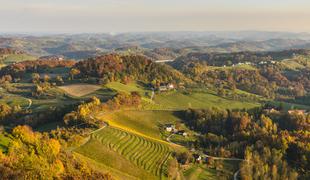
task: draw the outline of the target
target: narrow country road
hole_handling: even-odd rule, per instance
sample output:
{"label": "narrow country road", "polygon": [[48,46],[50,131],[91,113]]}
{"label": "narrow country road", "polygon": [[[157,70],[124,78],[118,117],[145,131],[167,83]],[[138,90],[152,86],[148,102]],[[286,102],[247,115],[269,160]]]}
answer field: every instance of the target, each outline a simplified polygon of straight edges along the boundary
{"label": "narrow country road", "polygon": [[246,160],[238,158],[229,158],[219,157],[211,156],[206,154],[203,156],[207,157],[212,158],[216,160],[223,160],[238,161],[246,161]]}
{"label": "narrow country road", "polygon": [[176,134],[174,133],[170,134],[166,139],[170,144],[177,146],[183,146],[179,144],[177,144],[175,143],[170,140],[171,136]]}
{"label": "narrow country road", "polygon": [[[83,143],[81,144],[77,147],[72,148],[71,151],[73,151],[79,147],[80,147],[86,144],[90,139],[92,134],[93,134],[103,129],[109,125],[105,123],[105,125],[101,127],[100,128],[90,132],[88,137],[84,139]],[[90,118],[94,119],[93,115],[92,117],[91,115]]]}
{"label": "narrow country road", "polygon": [[[201,156],[205,157],[212,158],[215,160],[221,160],[236,161],[246,161],[248,160],[237,158],[228,158],[220,157],[212,156],[205,154]],[[166,139],[169,143],[176,145],[183,146],[172,142],[171,142],[170,138],[175,134],[173,133],[169,135]],[[241,169],[240,169],[234,173],[234,180],[237,180],[238,174],[239,174]]]}
{"label": "narrow country road", "polygon": [[30,109],[32,105],[32,100],[28,98],[27,99],[29,104],[28,105],[26,108],[26,110]]}
{"label": "narrow country road", "polygon": [[234,180],[235,180],[239,179],[237,178],[240,171],[240,169],[234,173]]}

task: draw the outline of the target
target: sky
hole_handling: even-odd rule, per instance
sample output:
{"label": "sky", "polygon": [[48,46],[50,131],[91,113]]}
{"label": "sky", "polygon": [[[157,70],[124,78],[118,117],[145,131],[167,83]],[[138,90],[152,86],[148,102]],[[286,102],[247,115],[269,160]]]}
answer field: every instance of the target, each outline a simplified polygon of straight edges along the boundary
{"label": "sky", "polygon": [[114,32],[133,32],[156,31],[241,31],[245,30],[266,31],[310,32],[310,0],[0,0],[0,32],[17,33],[87,33]]}

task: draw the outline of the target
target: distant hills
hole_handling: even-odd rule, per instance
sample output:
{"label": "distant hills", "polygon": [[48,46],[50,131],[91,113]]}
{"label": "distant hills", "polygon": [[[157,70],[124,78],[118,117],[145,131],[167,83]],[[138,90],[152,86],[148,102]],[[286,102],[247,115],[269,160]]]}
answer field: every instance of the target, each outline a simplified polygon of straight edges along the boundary
{"label": "distant hills", "polygon": [[304,33],[268,32],[246,31],[241,32],[160,32],[138,33],[123,33],[114,35],[108,34],[87,34],[65,35],[44,35],[40,36],[18,35],[0,35],[0,48],[12,48],[16,50],[21,51],[37,56],[61,55],[67,58],[82,59],[116,51],[114,52],[129,54],[133,53],[143,55],[155,60],[175,58],[191,52],[198,52],[202,53],[209,52],[229,52],[252,51],[279,51],[289,49],[306,48],[310,48],[310,33]]}

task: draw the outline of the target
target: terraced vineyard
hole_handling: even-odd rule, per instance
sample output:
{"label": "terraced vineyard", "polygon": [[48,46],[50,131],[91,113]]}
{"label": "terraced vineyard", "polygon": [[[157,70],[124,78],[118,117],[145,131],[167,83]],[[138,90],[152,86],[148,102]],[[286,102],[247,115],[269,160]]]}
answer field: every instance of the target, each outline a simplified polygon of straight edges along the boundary
{"label": "terraced vineyard", "polygon": [[167,175],[167,161],[170,155],[170,150],[168,146],[152,140],[147,139],[137,135],[111,127],[107,127],[102,130],[91,135],[91,140],[95,140],[101,142],[104,146],[113,151],[116,152],[132,163],[150,173],[158,177],[162,177]]}

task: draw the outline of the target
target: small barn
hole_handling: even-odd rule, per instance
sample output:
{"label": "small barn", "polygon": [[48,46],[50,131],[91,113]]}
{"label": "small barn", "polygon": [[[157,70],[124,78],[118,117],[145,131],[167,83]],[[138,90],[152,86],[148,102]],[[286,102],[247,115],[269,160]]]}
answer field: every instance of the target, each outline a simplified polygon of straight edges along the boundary
{"label": "small barn", "polygon": [[166,124],[165,126],[165,130],[168,132],[174,132],[175,130],[175,125],[173,124]]}

